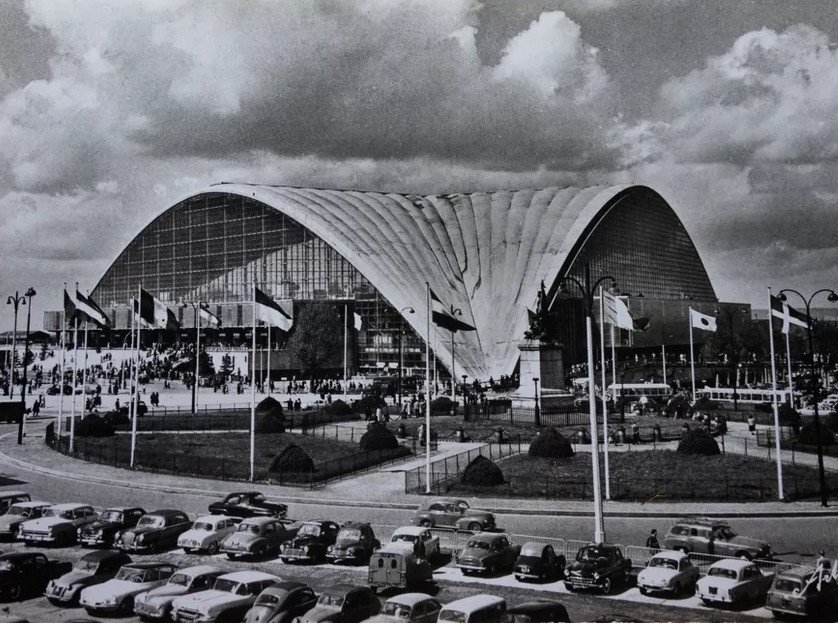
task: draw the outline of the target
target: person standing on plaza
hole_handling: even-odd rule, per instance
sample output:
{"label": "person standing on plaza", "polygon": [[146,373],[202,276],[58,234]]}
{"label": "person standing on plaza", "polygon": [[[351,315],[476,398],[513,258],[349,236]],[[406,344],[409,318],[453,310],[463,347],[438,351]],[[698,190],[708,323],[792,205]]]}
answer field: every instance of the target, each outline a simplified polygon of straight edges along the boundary
{"label": "person standing on plaza", "polygon": [[754,416],[755,415],[749,415],[748,420],[747,418],[748,429],[751,434],[751,435],[755,435],[756,429],[756,420]]}
{"label": "person standing on plaza", "polygon": [[646,541],[646,547],[654,552],[649,554],[654,554],[660,550],[660,545],[657,536],[657,529],[652,529],[650,534]]}

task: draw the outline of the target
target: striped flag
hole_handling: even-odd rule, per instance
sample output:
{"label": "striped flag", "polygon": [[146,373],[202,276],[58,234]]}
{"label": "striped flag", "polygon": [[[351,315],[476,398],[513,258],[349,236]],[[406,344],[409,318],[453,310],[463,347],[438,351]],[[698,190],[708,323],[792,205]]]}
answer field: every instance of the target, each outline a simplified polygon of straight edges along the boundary
{"label": "striped flag", "polygon": [[634,322],[627,306],[624,302],[614,295],[604,290],[602,292],[603,299],[604,321],[622,329],[631,330],[635,330]]}
{"label": "striped flag", "polygon": [[451,312],[447,310],[431,288],[430,293],[432,308],[432,319],[435,324],[446,329],[453,332],[458,331],[475,331],[475,327],[457,319]]}
{"label": "striped flag", "polygon": [[790,326],[794,325],[805,328],[809,327],[809,318],[804,314],[799,312],[775,296],[771,295],[770,299],[771,305],[771,312],[772,316],[783,320],[782,333],[789,334]]}
{"label": "striped flag", "polygon": [[293,319],[292,315],[288,313],[275,301],[257,287],[254,287],[254,300],[256,308],[256,318],[271,326],[275,326],[287,332],[293,327]]}
{"label": "striped flag", "polygon": [[177,320],[175,314],[169,309],[165,303],[155,297],[147,291],[141,288],[139,310],[141,320],[148,324],[152,328],[172,330],[176,330],[180,328],[180,324]]}
{"label": "striped flag", "polygon": [[200,304],[199,308],[199,312],[200,318],[206,325],[217,328],[221,326],[221,321],[218,316],[209,311],[208,307],[204,304]]}
{"label": "striped flag", "polygon": [[76,288],[75,297],[73,296],[65,289],[64,294],[64,301],[65,317],[68,319],[77,319],[82,322],[92,322],[102,328],[110,328],[111,324],[109,318],[93,300],[83,295]]}
{"label": "striped flag", "polygon": [[363,325],[362,323],[362,319],[361,315],[356,312],[353,312],[354,320],[354,328],[357,332],[361,330]]}

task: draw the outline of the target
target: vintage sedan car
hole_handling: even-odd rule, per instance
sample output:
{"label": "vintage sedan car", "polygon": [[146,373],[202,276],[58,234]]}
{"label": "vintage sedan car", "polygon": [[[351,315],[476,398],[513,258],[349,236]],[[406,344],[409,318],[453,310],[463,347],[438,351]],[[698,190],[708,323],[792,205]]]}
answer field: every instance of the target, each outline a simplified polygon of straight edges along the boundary
{"label": "vintage sedan car", "polygon": [[652,592],[679,595],[686,590],[691,592],[700,576],[699,568],[691,562],[688,555],[680,551],[661,551],[652,556],[644,569],[639,572],[637,579],[637,585],[641,594]]}
{"label": "vintage sedan car", "polygon": [[0,555],[0,598],[4,601],[18,601],[26,595],[40,595],[51,580],[67,573],[72,568],[72,564],[48,559],[45,555],[39,552],[24,551]]}
{"label": "vintage sedan car", "polygon": [[314,520],[305,522],[300,526],[296,536],[282,544],[280,550],[282,563],[301,561],[322,561],[325,557],[328,547],[335,543],[339,529],[338,523],[327,520]]}
{"label": "vintage sedan car", "polygon": [[239,571],[219,576],[211,589],[176,598],[172,605],[172,618],[177,622],[240,622],[262,591],[282,581],[279,577],[258,571]]}
{"label": "vintage sedan car", "polygon": [[244,622],[290,622],[295,618],[303,615],[315,606],[317,602],[317,597],[312,589],[307,584],[291,581],[283,581],[262,591],[244,618]]}
{"label": "vintage sedan car", "polygon": [[52,506],[52,503],[37,501],[24,501],[11,505],[0,518],[0,541],[13,541],[17,536],[20,525],[24,522],[35,519],[40,518],[47,509]]}
{"label": "vintage sedan car", "polygon": [[464,575],[481,574],[491,576],[499,572],[512,569],[521,551],[521,547],[512,544],[507,534],[491,533],[477,533],[471,537],[466,546],[455,557],[455,562]]}
{"label": "vintage sedan car", "polygon": [[818,582],[818,575],[815,568],[807,566],[802,566],[778,572],[767,594],[765,607],[771,611],[775,617],[791,616],[809,618],[821,618],[828,615],[838,613],[838,582],[832,578]]}
{"label": "vintage sedan car", "polygon": [[13,505],[18,503],[31,501],[31,497],[29,493],[22,491],[0,491],[0,513],[5,513]]}
{"label": "vintage sedan car", "polygon": [[668,550],[680,550],[686,553],[691,552],[711,554],[737,558],[758,559],[770,559],[772,555],[771,545],[764,541],[736,534],[725,520],[707,518],[689,518],[680,520],[668,531],[663,540],[663,547]]}
{"label": "vintage sedan car", "polygon": [[436,622],[442,607],[441,603],[433,597],[424,593],[405,593],[387,599],[381,607],[379,614],[365,620],[365,622]]}
{"label": "vintage sedan car", "polygon": [[194,521],[190,529],[178,536],[177,546],[181,548],[188,554],[195,552],[205,552],[209,554],[214,554],[218,552],[222,541],[236,530],[242,519],[238,517],[219,515],[203,516]]}
{"label": "vintage sedan car", "polygon": [[291,523],[272,517],[252,517],[242,521],[234,532],[228,535],[222,542],[220,546],[220,551],[225,553],[230,560],[243,556],[264,557],[270,554],[278,554],[282,545],[297,534],[297,528],[292,528]]}
{"label": "vintage sedan car", "polygon": [[437,620],[439,622],[450,622],[454,623],[471,622],[502,622],[507,610],[506,600],[498,596],[486,594],[477,594],[450,602],[444,605]]}
{"label": "vintage sedan car", "polygon": [[217,578],[225,572],[215,566],[199,565],[178,570],[168,580],[166,584],[135,596],[134,605],[135,614],[146,620],[160,620],[167,619],[171,613],[173,601],[178,597],[207,590],[212,588]]}
{"label": "vintage sedan car", "polygon": [[319,597],[316,605],[297,620],[303,622],[359,622],[379,612],[381,603],[372,590],[367,587],[358,586],[347,584],[337,584],[323,590]]}
{"label": "vintage sedan car", "polygon": [[350,561],[354,563],[367,563],[373,552],[382,546],[376,537],[371,525],[365,522],[348,522],[341,527],[336,538],[335,544],[327,548],[326,557],[329,561],[336,563]]}
{"label": "vintage sedan car", "polygon": [[575,559],[566,569],[564,584],[567,589],[572,592],[582,589],[599,589],[605,594],[610,594],[616,585],[625,587],[628,583],[632,567],[631,560],[624,557],[620,548],[616,545],[601,543],[591,543],[579,549]]}
{"label": "vintage sedan car", "polygon": [[421,550],[424,550],[424,558],[431,559],[440,555],[440,541],[438,536],[433,535],[429,529],[421,526],[404,526],[396,529],[391,536],[390,543],[405,542],[415,545],[415,551],[421,554]]}
{"label": "vintage sedan car", "polygon": [[159,561],[144,561],[131,563],[122,567],[113,579],[83,589],[80,595],[79,603],[90,615],[104,613],[116,614],[129,613],[133,612],[135,596],[165,584],[177,569],[174,565]]}
{"label": "vintage sedan car", "polygon": [[513,571],[515,578],[519,581],[550,581],[559,579],[563,576],[566,564],[565,556],[556,554],[553,545],[539,542],[527,542],[522,546],[520,554],[514,564]]}
{"label": "vintage sedan car", "polygon": [[55,505],[44,510],[41,518],[26,521],[20,524],[17,540],[23,540],[27,545],[40,544],[60,545],[65,546],[77,543],[77,530],[96,520],[97,515],[92,506],[84,504],[68,503]]}
{"label": "vintage sedan car", "polygon": [[470,508],[469,504],[465,501],[460,499],[443,499],[430,502],[420,508],[411,520],[411,524],[427,527],[449,528],[457,530],[468,530],[474,532],[490,530],[495,528],[495,515],[488,511]]}
{"label": "vintage sedan car", "polygon": [[150,553],[162,551],[176,546],[179,536],[190,528],[191,522],[184,512],[176,510],[164,509],[145,514],[139,520],[134,528],[124,531],[115,545],[122,550],[129,552],[142,553]]}
{"label": "vintage sedan car", "polygon": [[571,622],[566,608],[562,603],[551,600],[538,600],[519,604],[508,608],[502,622]]}
{"label": "vintage sedan car", "polygon": [[78,600],[80,593],[84,588],[102,583],[113,578],[123,566],[131,563],[131,558],[127,554],[117,551],[102,551],[88,552],[78,560],[71,571],[56,579],[49,582],[45,590],[45,595],[52,604],[62,606],[75,604]]}
{"label": "vintage sedan car", "polygon": [[278,502],[266,500],[262,493],[255,491],[243,491],[229,494],[222,500],[214,502],[209,505],[209,510],[211,514],[232,516],[246,518],[257,516],[264,516],[285,518],[287,514],[287,505]]}
{"label": "vintage sedan car", "polygon": [[695,593],[706,605],[711,603],[737,605],[746,604],[762,604],[773,581],[774,574],[764,574],[757,565],[745,559],[726,559],[714,563],[709,569],[706,576],[697,581]]}
{"label": "vintage sedan car", "polygon": [[78,542],[82,545],[90,547],[106,546],[110,547],[114,545],[117,538],[126,530],[135,527],[140,518],[146,513],[144,509],[137,507],[113,507],[102,511],[96,520],[78,530]]}

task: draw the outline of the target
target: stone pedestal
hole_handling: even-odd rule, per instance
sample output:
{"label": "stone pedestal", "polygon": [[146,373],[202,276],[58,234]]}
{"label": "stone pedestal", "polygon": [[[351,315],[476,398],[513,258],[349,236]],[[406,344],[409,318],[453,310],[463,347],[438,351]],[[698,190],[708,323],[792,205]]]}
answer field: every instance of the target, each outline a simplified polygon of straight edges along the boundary
{"label": "stone pedestal", "polygon": [[538,379],[538,391],[539,403],[542,410],[565,402],[573,395],[566,390],[564,382],[564,375],[563,355],[561,346],[534,340],[524,340],[518,344],[520,355],[520,384],[518,389],[512,396],[513,406],[528,407],[534,407],[535,403],[536,390],[534,378]]}

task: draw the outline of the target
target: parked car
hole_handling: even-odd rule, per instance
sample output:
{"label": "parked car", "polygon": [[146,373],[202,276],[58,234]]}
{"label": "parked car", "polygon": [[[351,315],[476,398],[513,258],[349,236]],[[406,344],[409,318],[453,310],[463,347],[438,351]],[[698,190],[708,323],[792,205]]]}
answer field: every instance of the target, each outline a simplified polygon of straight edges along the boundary
{"label": "parked car", "polygon": [[92,506],[84,504],[72,503],[54,505],[44,510],[40,518],[22,522],[19,530],[18,539],[24,541],[26,545],[45,544],[63,546],[75,544],[77,540],[77,530],[95,521],[97,516]]}
{"label": "parked car", "polygon": [[380,601],[368,587],[358,586],[347,584],[338,584],[327,588],[321,593],[315,606],[301,617],[298,621],[305,622],[359,622],[378,613],[381,606]]}
{"label": "parked car", "polygon": [[139,594],[135,597],[134,604],[135,614],[146,620],[161,620],[168,619],[171,613],[173,600],[177,597],[211,589],[218,577],[225,572],[217,567],[205,565],[199,565],[178,570],[169,578],[166,584]]}
{"label": "parked car", "polygon": [[624,557],[620,548],[616,545],[601,543],[591,543],[579,549],[575,559],[566,569],[564,584],[567,589],[572,592],[581,589],[599,589],[605,594],[610,594],[616,585],[627,586],[632,567],[631,560]]}
{"label": "parked car", "polygon": [[40,501],[23,501],[11,505],[0,518],[0,540],[5,541],[13,541],[17,536],[20,525],[24,522],[35,519],[40,518],[43,514],[45,510],[52,506],[52,503]]}
{"label": "parked car", "polygon": [[177,546],[183,549],[185,553],[202,552],[213,554],[219,552],[221,543],[226,537],[235,532],[242,520],[240,517],[236,517],[221,515],[202,516],[193,522],[191,528],[183,533],[178,537]]}
{"label": "parked car", "polygon": [[663,547],[669,550],[680,550],[686,553],[692,552],[712,554],[737,558],[760,559],[768,559],[772,557],[771,545],[764,541],[738,535],[732,530],[727,522],[723,520],[708,518],[694,518],[680,520],[668,531],[663,540]]}
{"label": "parked car", "polygon": [[317,597],[309,586],[303,583],[291,581],[284,581],[263,590],[245,616],[244,622],[290,622],[295,618],[301,616],[314,607],[317,601]]}
{"label": "parked car", "polygon": [[144,509],[137,507],[113,507],[102,511],[96,520],[78,530],[78,543],[90,547],[105,546],[110,547],[114,545],[117,539],[124,531],[135,527],[140,518],[146,513]]}
{"label": "parked car", "polygon": [[190,528],[191,522],[183,511],[164,509],[147,513],[140,518],[136,526],[123,532],[117,542],[119,548],[128,552],[145,553],[157,552],[175,547],[179,536]]}
{"label": "parked car", "polygon": [[637,579],[637,585],[641,594],[655,592],[678,595],[686,591],[692,591],[700,576],[699,568],[691,562],[688,555],[680,551],[670,551],[658,552],[652,556],[644,569],[639,572]]}
{"label": "parked car", "polygon": [[513,607],[508,608],[502,622],[571,622],[566,608],[562,603],[551,600],[538,600],[519,604]]}
{"label": "parked car", "polygon": [[31,497],[27,492],[19,491],[4,491],[0,493],[0,513],[5,514],[12,505],[19,503],[31,501]]}
{"label": "parked car", "polygon": [[486,594],[479,594],[456,600],[444,605],[436,622],[454,622],[458,623],[471,622],[502,622],[507,610],[506,602],[502,597]]}
{"label": "parked car", "polygon": [[368,584],[374,592],[379,588],[391,588],[406,589],[427,583],[433,579],[433,569],[427,558],[415,556],[415,545],[405,542],[392,542],[387,544],[372,555],[369,562],[368,573]]}
{"label": "parked car", "polygon": [[757,565],[744,559],[726,559],[714,563],[709,569],[706,576],[700,579],[696,585],[696,594],[705,604],[722,603],[734,605],[749,604],[763,604],[769,588],[773,581],[774,574],[764,574]]}
{"label": "parked car", "polygon": [[[148,411],[148,408],[144,401],[140,400],[137,403],[137,415],[141,417],[145,415]],[[131,410],[131,403],[130,401],[120,406],[120,413],[126,416],[130,416]]]}
{"label": "parked car", "polygon": [[327,520],[314,520],[303,523],[294,537],[281,545],[281,559],[284,564],[293,561],[319,561],[324,559],[328,547],[335,543],[339,529],[337,523]]}
{"label": "parked car", "polygon": [[297,535],[297,528],[291,528],[291,524],[279,519],[271,517],[252,517],[242,521],[234,532],[228,535],[221,543],[220,551],[225,553],[230,560],[243,556],[264,557],[270,554],[278,554],[283,543]]}
{"label": "parked car", "polygon": [[211,589],[176,598],[172,605],[172,618],[178,622],[231,622],[240,621],[255,602],[257,597],[266,589],[282,581],[279,577],[258,571],[239,571],[219,576]]}
{"label": "parked car", "polygon": [[826,615],[838,613],[838,583],[834,580],[818,582],[818,575],[814,567],[803,566],[781,571],[777,573],[767,594],[765,606],[777,617],[791,616],[808,618],[821,618]]}
{"label": "parked car", "polygon": [[79,595],[84,588],[105,582],[113,578],[123,566],[131,563],[131,559],[127,554],[117,551],[103,551],[89,552],[82,556],[73,566],[72,570],[58,578],[50,581],[46,586],[45,595],[52,604],[64,606],[75,604],[79,599]]}
{"label": "parked car", "polygon": [[263,516],[285,518],[287,514],[287,504],[266,500],[263,494],[257,491],[244,491],[228,494],[223,500],[214,502],[209,505],[210,514],[234,516],[244,518]]}
{"label": "parked car", "polygon": [[[390,543],[405,542],[415,546],[415,552],[422,556],[421,550],[424,550],[424,558],[431,560],[440,555],[440,541],[438,536],[433,535],[429,529],[421,526],[405,526],[396,529],[391,536]],[[422,547],[418,547],[420,543]]]}
{"label": "parked car", "polygon": [[9,553],[0,555],[0,598],[4,601],[18,601],[26,595],[38,595],[42,594],[48,582],[65,574],[72,569],[72,564],[48,559],[43,553],[28,551]]}
{"label": "parked car", "polygon": [[135,597],[142,592],[150,590],[165,584],[177,569],[174,565],[159,561],[135,562],[122,566],[114,578],[103,583],[90,586],[82,590],[78,603],[90,614],[129,614],[133,611]]}
{"label": "parked car", "polygon": [[492,533],[477,533],[471,537],[466,546],[455,557],[456,564],[464,575],[481,574],[492,576],[498,572],[512,569],[521,551],[521,547],[512,544],[506,534]]}
{"label": "parked car", "polygon": [[367,563],[373,552],[381,546],[370,524],[366,522],[350,522],[343,525],[338,532],[335,543],[327,548],[326,558],[330,561],[335,563],[349,561],[356,563]]}
{"label": "parked car", "polygon": [[484,531],[495,528],[495,516],[491,512],[477,509],[470,508],[469,504],[465,501],[460,499],[443,499],[430,502],[421,507],[411,520],[411,524],[427,527],[451,528],[457,530]]}
{"label": "parked car", "polygon": [[514,577],[519,581],[550,581],[560,579],[564,574],[566,560],[564,555],[557,555],[554,548],[551,544],[536,542],[528,542],[523,545],[513,568]]}
{"label": "parked car", "polygon": [[381,607],[379,614],[365,620],[365,622],[436,622],[442,607],[441,603],[433,597],[424,593],[405,593],[387,599]]}
{"label": "parked car", "polygon": [[[46,394],[49,395],[59,395],[62,389],[60,388],[58,384],[53,384],[47,389]],[[73,390],[72,385],[64,383],[63,388],[63,394],[68,396],[73,394]]]}

